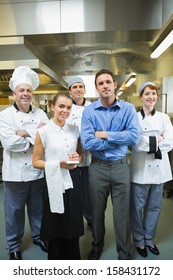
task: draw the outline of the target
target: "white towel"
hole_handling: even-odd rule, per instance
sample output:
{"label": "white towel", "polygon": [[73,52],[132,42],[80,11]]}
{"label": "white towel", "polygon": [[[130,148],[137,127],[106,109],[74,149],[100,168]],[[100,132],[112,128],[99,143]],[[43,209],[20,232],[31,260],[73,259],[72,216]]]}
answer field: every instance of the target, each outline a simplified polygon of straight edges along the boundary
{"label": "white towel", "polygon": [[45,170],[47,185],[51,212],[56,213],[60,213],[60,214],[64,213],[64,207],[63,194],[67,189],[72,188],[73,188],[73,185],[69,171],[69,170],[61,168],[59,162],[49,162],[49,161],[45,163]]}

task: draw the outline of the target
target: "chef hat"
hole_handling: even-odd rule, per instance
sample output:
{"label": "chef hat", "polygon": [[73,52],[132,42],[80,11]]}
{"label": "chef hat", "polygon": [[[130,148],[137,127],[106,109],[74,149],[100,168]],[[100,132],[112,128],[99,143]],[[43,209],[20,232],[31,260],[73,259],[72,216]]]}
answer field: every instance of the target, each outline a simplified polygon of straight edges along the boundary
{"label": "chef hat", "polygon": [[145,87],[150,86],[158,87],[152,82],[150,81],[146,81],[148,82],[144,82],[140,87],[138,91],[139,93],[140,96],[141,94],[141,93]]}
{"label": "chef hat", "polygon": [[9,82],[9,86],[12,91],[15,91],[16,87],[20,84],[29,84],[32,88],[34,91],[39,85],[39,78],[37,73],[32,70],[29,66],[20,66],[15,69]]}
{"label": "chef hat", "polygon": [[71,86],[72,85],[75,83],[80,83],[84,84],[84,80],[83,82],[82,78],[78,77],[74,77],[69,81],[68,86],[68,90]]}

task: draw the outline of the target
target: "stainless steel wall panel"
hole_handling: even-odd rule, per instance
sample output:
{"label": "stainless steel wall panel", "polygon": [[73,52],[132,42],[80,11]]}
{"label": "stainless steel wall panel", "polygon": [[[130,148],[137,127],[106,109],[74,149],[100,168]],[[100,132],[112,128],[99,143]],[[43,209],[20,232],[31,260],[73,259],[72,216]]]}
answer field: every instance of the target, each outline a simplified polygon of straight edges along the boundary
{"label": "stainless steel wall panel", "polygon": [[168,19],[169,18],[170,18],[173,13],[173,1],[171,0],[162,0],[162,11],[163,25],[165,24]]}
{"label": "stainless steel wall panel", "polygon": [[0,36],[13,36],[20,35],[39,34],[60,33],[60,1],[56,1],[36,2],[35,3],[26,1],[28,2],[26,3],[0,4]]}
{"label": "stainless steel wall panel", "polygon": [[162,27],[162,0],[152,0],[148,1],[144,0],[135,0],[131,1],[127,0],[116,1],[112,0],[105,0],[105,15],[106,23],[105,30],[141,30],[154,29],[158,29]]}
{"label": "stainless steel wall panel", "polygon": [[160,29],[162,25],[169,17],[173,10],[172,0],[151,0],[148,2],[145,0],[120,0],[79,0],[35,1],[28,1],[26,2],[17,0],[15,1],[9,1],[8,4],[4,4],[0,3],[0,36],[26,35],[33,34],[48,34],[59,33],[82,32],[104,31],[121,30],[139,30]]}
{"label": "stainless steel wall panel", "polygon": [[105,0],[68,0],[66,1],[62,1],[61,6],[61,31],[62,33],[69,32],[73,32],[94,31],[101,31],[105,30]]}

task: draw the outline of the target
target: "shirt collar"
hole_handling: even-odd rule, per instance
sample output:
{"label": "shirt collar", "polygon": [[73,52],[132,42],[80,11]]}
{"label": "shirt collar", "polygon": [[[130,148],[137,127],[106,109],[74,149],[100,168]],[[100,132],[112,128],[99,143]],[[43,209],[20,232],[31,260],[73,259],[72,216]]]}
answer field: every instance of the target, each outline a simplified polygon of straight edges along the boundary
{"label": "shirt collar", "polygon": [[[143,109],[143,107],[140,111],[141,114],[143,119],[145,118],[145,114]],[[151,115],[153,116],[154,115],[156,111],[155,108],[151,111]]]}
{"label": "shirt collar", "polygon": [[[84,97],[82,105],[79,106],[83,106],[84,106],[86,101],[86,99]],[[77,105],[75,101],[73,99],[73,103],[74,105],[78,106],[80,105]]]}
{"label": "shirt collar", "polygon": [[68,129],[68,125],[66,122],[65,125],[62,127],[61,127],[55,124],[53,120],[53,119],[54,118],[50,119],[50,125],[54,128],[55,128],[57,132],[61,131],[62,130],[67,131]]}
{"label": "shirt collar", "polygon": [[[100,97],[95,103],[95,109],[102,108],[106,108],[102,103]],[[116,107],[122,108],[121,107],[121,103],[123,103],[119,100],[115,98],[115,102],[108,108],[113,107],[111,108]]]}
{"label": "shirt collar", "polygon": [[[13,105],[17,111],[20,111],[16,103],[16,101]],[[27,113],[31,112],[32,110],[32,106],[30,104],[29,111]]]}

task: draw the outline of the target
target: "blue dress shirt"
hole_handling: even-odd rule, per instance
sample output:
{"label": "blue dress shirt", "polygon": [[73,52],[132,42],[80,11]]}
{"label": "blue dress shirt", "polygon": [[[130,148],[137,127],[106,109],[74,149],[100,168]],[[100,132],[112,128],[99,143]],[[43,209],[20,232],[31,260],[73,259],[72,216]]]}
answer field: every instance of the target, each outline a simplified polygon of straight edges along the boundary
{"label": "blue dress shirt", "polygon": [[[128,146],[133,146],[137,142],[139,135],[139,125],[136,111],[133,105],[127,102],[120,100],[115,100],[114,104],[107,108],[103,105],[100,98],[98,100],[92,103],[84,109],[82,118],[81,133],[81,137],[83,148],[90,151],[93,156],[100,159],[105,160],[117,160],[122,158],[126,156]],[[107,131],[108,135],[108,139],[102,139],[94,137],[95,131]]]}

